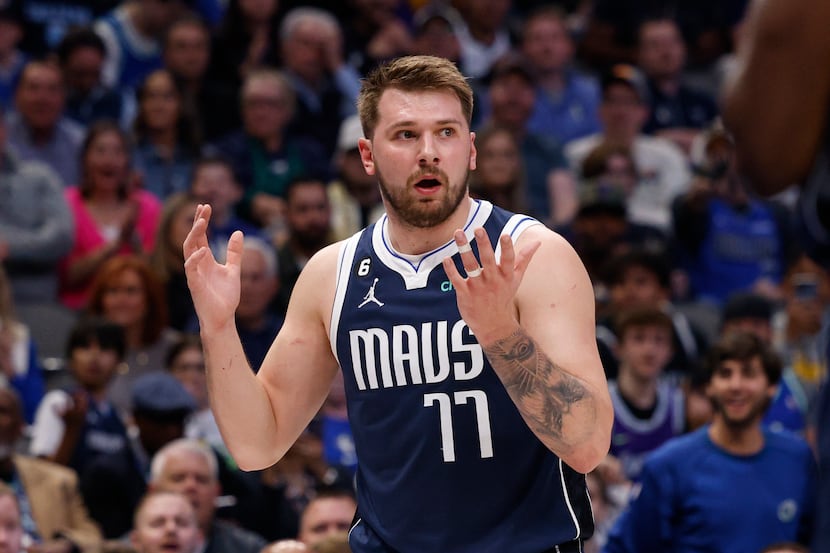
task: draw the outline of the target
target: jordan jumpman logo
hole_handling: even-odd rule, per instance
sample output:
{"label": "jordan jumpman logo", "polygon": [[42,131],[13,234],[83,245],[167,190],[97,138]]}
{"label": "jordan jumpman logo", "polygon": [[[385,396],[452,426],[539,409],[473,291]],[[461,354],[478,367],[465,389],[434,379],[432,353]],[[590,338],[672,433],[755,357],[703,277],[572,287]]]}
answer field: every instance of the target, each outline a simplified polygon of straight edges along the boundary
{"label": "jordan jumpman logo", "polygon": [[375,296],[375,286],[378,282],[378,278],[375,278],[372,284],[367,293],[364,297],[364,301],[359,304],[358,307],[359,309],[368,303],[373,302],[382,307],[384,303],[379,301]]}

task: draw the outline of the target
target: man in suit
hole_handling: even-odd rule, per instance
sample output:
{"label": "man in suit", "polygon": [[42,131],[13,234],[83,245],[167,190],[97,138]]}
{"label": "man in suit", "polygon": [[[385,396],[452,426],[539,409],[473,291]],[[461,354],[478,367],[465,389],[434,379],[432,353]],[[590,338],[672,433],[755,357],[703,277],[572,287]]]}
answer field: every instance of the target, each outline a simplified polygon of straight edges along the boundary
{"label": "man in suit", "polygon": [[89,516],[79,491],[77,475],[70,469],[51,462],[32,457],[14,454],[16,444],[22,436],[24,424],[21,403],[14,391],[5,387],[0,389],[0,476],[15,492],[21,507],[21,518],[25,539],[35,545],[28,550],[46,553],[97,553],[101,549],[102,541],[100,530]]}

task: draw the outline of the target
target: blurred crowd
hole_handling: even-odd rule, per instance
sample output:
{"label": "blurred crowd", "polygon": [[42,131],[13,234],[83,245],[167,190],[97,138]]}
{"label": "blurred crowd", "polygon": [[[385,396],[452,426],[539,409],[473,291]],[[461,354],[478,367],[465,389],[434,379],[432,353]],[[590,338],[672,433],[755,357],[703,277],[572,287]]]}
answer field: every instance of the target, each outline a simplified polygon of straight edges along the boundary
{"label": "blurred crowd", "polygon": [[[210,410],[199,328],[184,276],[182,245],[199,202],[211,204],[210,244],[219,259],[232,232],[243,230],[242,291],[235,321],[252,366],[258,367],[280,328],[293,284],[311,255],[382,217],[383,208],[377,183],[364,172],[357,141],[364,136],[354,106],[362,76],[385,60],[408,54],[440,55],[457,63],[474,88],[477,168],[469,177],[472,196],[531,215],[562,234],[578,250],[595,287],[598,343],[616,412],[611,453],[588,478],[597,528],[588,550],[631,551],[631,535],[658,505],[653,482],[665,493],[660,471],[679,470],[661,447],[731,420],[731,391],[717,386],[729,361],[773,357],[761,374],[768,385],[746,401],[763,412],[763,433],[786,434],[802,445],[768,468],[812,474],[810,448],[816,449],[818,391],[827,378],[830,288],[826,262],[800,238],[797,185],[771,197],[759,197],[736,161],[734,139],[720,121],[719,91],[734,67],[748,0],[653,1],[645,0],[345,0],[341,2],[268,0],[0,0],[0,443],[0,520],[17,520],[19,542],[31,552],[176,551],[232,552],[348,551],[344,536],[354,515],[353,480],[358,461],[350,434],[342,381],[336,381],[319,415],[281,462],[255,474],[237,470]],[[793,482],[793,506],[767,525],[761,513],[752,520],[766,526],[757,543],[793,552],[810,541],[808,482]],[[763,511],[771,506],[734,500],[741,509]]]}

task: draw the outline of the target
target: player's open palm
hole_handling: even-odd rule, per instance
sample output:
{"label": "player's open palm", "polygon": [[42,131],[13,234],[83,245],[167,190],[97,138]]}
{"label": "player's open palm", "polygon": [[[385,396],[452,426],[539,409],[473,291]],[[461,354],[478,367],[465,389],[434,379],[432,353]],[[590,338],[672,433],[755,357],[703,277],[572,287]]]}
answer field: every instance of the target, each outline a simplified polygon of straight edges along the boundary
{"label": "player's open palm", "polygon": [[226,263],[222,264],[216,261],[209,247],[207,237],[207,227],[211,212],[210,205],[198,205],[193,226],[183,244],[187,281],[202,330],[218,328],[232,321],[240,298],[240,266],[243,247],[243,234],[239,231],[234,232],[227,245]]}
{"label": "player's open palm", "polygon": [[485,231],[477,228],[474,235],[478,246],[479,260],[475,257],[462,231],[456,231],[455,237],[466,274],[466,279],[461,275],[450,258],[444,260],[444,268],[454,287],[460,313],[481,344],[485,344],[494,339],[502,338],[514,330],[517,323],[515,309],[515,297],[530,260],[539,246],[538,242],[529,245],[516,252],[509,236],[502,236],[500,262],[497,262],[494,250]]}

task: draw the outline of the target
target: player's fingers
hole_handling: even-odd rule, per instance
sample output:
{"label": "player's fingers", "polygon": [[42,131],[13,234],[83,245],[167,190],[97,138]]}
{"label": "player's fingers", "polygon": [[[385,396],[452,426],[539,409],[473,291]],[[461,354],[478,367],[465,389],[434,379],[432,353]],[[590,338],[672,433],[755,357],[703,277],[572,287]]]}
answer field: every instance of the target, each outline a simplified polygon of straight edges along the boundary
{"label": "player's fingers", "polygon": [[203,215],[207,212],[209,218],[209,206],[200,204],[197,208],[193,225],[185,239],[182,246],[185,260],[194,252],[200,248],[207,245],[207,229],[208,219]]}
{"label": "player's fingers", "polygon": [[464,280],[457,269],[457,268],[451,257],[447,257],[443,259],[442,263],[446,274],[453,286],[456,287]]}
{"label": "player's fingers", "polygon": [[186,257],[184,265],[186,275],[190,276],[190,274],[195,272],[199,264],[209,253],[209,249],[207,247],[203,247],[196,250],[187,257]]}
{"label": "player's fingers", "polygon": [[241,265],[241,260],[243,252],[243,248],[244,238],[243,234],[240,230],[236,230],[232,234],[228,242],[226,260],[226,264],[237,267]]}
{"label": "player's fingers", "polygon": [[471,245],[463,231],[459,229],[453,234],[460,255],[463,267],[468,276],[473,275],[477,276],[480,266],[478,261],[473,253]]}
{"label": "player's fingers", "polygon": [[483,228],[477,228],[474,232],[475,239],[478,246],[478,251],[481,267],[490,270],[496,270],[497,266],[496,262],[494,249],[486,232]]}

